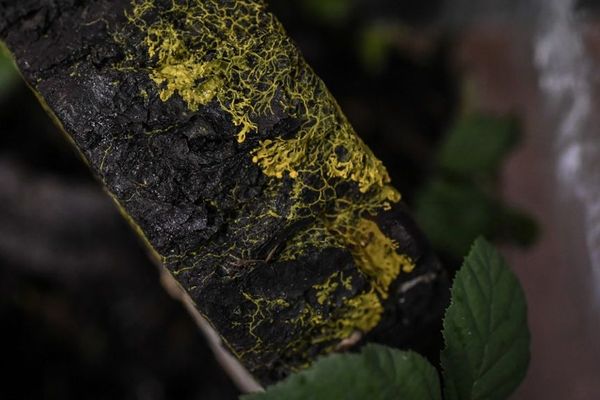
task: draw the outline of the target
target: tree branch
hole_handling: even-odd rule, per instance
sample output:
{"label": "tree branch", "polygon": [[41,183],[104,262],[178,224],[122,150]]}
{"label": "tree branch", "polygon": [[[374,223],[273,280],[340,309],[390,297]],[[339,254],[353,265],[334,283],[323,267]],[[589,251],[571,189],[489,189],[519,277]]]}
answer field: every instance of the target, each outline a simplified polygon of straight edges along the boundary
{"label": "tree branch", "polygon": [[74,0],[0,0],[0,36],[12,53],[24,77],[77,148],[123,212],[193,306],[219,334],[229,350],[264,385],[310,364],[318,355],[351,347],[367,339],[398,346],[425,346],[431,327],[436,325],[448,298],[446,277],[399,201],[400,196],[390,185],[387,171],[357,136],[322,81],[311,70],[274,16],[260,0],[217,1],[101,0],[87,2]]}

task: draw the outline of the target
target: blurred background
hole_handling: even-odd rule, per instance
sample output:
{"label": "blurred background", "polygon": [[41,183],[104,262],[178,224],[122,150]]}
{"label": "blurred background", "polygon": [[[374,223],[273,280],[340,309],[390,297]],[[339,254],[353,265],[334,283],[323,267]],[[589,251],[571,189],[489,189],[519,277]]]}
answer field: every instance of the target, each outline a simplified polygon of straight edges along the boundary
{"label": "blurred background", "polygon": [[[563,0],[270,0],[271,7],[319,75],[324,79],[358,132],[388,168],[393,181],[450,272],[456,271],[474,238],[482,234],[499,246],[520,278],[527,294],[532,342],[532,359],[527,377],[513,399],[600,399],[600,392],[600,256],[600,100],[598,96],[600,69],[600,2]],[[198,330],[181,305],[162,290],[157,269],[93,177],[54,126],[23,83],[5,55],[0,55],[0,302],[1,362],[7,371],[0,378],[0,398],[95,399],[235,399],[238,393],[218,366]]]}

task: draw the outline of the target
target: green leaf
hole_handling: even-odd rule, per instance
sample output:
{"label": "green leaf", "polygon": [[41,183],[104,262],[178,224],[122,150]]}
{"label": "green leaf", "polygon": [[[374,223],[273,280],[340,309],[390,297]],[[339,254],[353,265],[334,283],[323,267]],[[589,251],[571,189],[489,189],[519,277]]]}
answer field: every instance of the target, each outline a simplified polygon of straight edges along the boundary
{"label": "green leaf", "polygon": [[18,73],[7,51],[4,47],[0,41],[0,99],[8,95],[10,91],[15,85],[18,81],[19,77]]}
{"label": "green leaf", "polygon": [[302,4],[304,5],[305,9],[311,13],[315,17],[326,23],[337,24],[344,22],[348,19],[355,4],[353,0],[304,0]]}
{"label": "green leaf", "polygon": [[391,42],[388,28],[379,24],[373,24],[375,25],[370,25],[363,29],[359,43],[359,52],[362,63],[367,70],[372,73],[379,73],[383,68],[389,55],[391,48]]}
{"label": "green leaf", "polygon": [[517,143],[520,136],[519,126],[514,119],[493,117],[480,114],[470,114],[460,120],[450,132],[441,147],[438,157],[438,163],[441,168],[447,171],[465,176],[477,176],[496,172],[505,158]]}
{"label": "green leaf", "polygon": [[339,399],[352,400],[372,399],[377,400],[441,400],[441,393],[437,371],[427,360],[413,352],[406,352],[378,345],[369,344],[365,346],[360,354],[335,354],[319,359],[310,369],[294,374],[282,382],[268,388],[266,392],[243,396],[242,400],[335,400]]}
{"label": "green leaf", "polygon": [[529,360],[529,349],[530,337],[527,325],[527,315],[524,295],[516,277],[507,266],[501,257],[489,243],[482,239],[478,239],[473,246],[461,269],[457,274],[452,289],[452,302],[446,313],[443,332],[446,346],[441,355],[445,386],[445,400],[504,400],[514,391],[525,375]]}
{"label": "green leaf", "polygon": [[457,257],[461,257],[468,252],[470,246],[477,237],[493,233],[496,208],[494,200],[479,188],[468,183],[437,179],[428,184],[416,197],[415,210],[415,218],[435,248]]}
{"label": "green leaf", "polygon": [[508,243],[512,243],[524,247],[532,246],[537,240],[540,234],[540,229],[534,217],[525,211],[513,207],[505,206],[500,210],[501,223],[494,235],[495,239]]}

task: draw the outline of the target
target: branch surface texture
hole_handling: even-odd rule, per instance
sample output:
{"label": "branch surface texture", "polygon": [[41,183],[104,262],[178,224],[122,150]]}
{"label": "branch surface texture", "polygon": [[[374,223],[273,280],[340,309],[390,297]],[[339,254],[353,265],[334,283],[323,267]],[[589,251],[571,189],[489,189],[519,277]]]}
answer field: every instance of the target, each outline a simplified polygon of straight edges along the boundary
{"label": "branch surface texture", "polygon": [[402,346],[412,343],[438,318],[445,304],[447,284],[443,273],[400,204],[400,194],[391,186],[387,170],[360,139],[321,80],[312,71],[282,27],[261,0],[0,0],[0,37],[12,53],[24,77],[77,148],[130,221],[239,360],[261,383],[269,383],[310,364],[318,355],[342,349],[366,339]]}

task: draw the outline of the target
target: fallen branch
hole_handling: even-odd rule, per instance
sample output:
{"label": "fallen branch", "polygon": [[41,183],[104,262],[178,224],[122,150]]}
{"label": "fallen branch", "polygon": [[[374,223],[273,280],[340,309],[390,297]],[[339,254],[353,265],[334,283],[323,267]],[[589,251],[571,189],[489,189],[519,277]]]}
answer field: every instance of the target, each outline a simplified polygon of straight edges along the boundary
{"label": "fallen branch", "polygon": [[310,364],[320,354],[343,350],[367,340],[398,346],[425,346],[434,335],[447,299],[447,282],[443,272],[399,202],[400,196],[390,184],[386,169],[357,136],[322,81],[313,73],[281,26],[259,0],[216,1],[104,0],[85,2],[73,0],[0,0],[0,38],[7,44],[25,78],[162,265],[169,271],[167,287],[178,287],[195,315],[201,314],[219,334],[229,350],[264,385]]}

